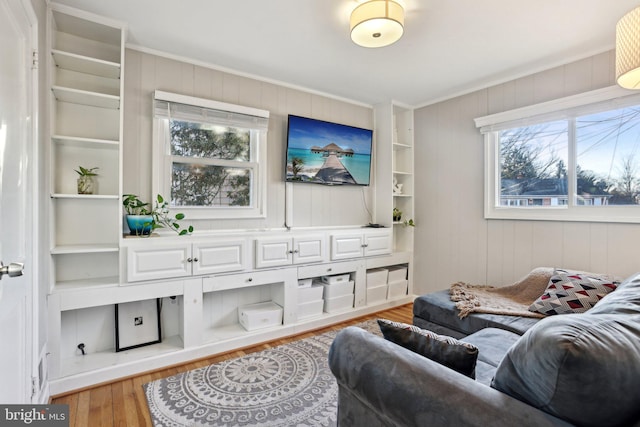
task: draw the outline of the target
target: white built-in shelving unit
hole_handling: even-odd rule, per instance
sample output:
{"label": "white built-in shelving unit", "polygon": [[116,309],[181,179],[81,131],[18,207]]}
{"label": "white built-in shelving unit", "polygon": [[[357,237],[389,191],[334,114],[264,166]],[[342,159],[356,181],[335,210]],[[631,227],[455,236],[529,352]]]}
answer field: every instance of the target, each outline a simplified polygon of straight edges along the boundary
{"label": "white built-in shelving unit", "polygon": [[[393,243],[394,252],[413,252],[413,227],[404,224],[407,220],[414,219],[414,162],[413,109],[394,102],[375,105],[376,155],[376,221],[393,229]],[[394,207],[403,212],[400,221],[393,221],[393,211]],[[393,183],[399,184],[402,188],[399,193]]]}
{"label": "white built-in shelving unit", "polygon": [[[53,395],[122,377],[310,330],[412,301],[412,231],[390,221],[392,207],[401,204],[407,218],[413,215],[412,110],[389,104],[375,114],[385,131],[377,130],[376,217],[386,228],[337,227],[320,229],[222,232],[198,231],[191,236],[163,235],[145,238],[123,238],[121,195],[122,189],[123,94],[125,25],[61,5],[51,4],[48,10],[48,62],[50,98],[49,156],[49,246],[50,254],[48,310],[48,367],[50,391]],[[115,352],[115,308],[118,304],[160,300],[161,343]],[[354,283],[353,303],[336,311],[330,309],[315,313],[300,312],[298,280],[336,274],[347,274]],[[367,297],[367,270],[391,266],[408,266],[408,291],[373,300]],[[272,301],[283,308],[283,322],[250,332],[241,326],[237,315],[242,305]],[[92,195],[76,194],[77,167],[98,167],[98,190]],[[406,193],[397,196],[392,194],[392,177],[403,183]],[[398,141],[392,140],[397,126]],[[77,346],[82,342],[85,355]]]}
{"label": "white built-in shelving unit", "polygon": [[398,251],[413,251],[413,227],[405,225],[405,221],[412,219],[415,221],[414,214],[414,163],[413,110],[395,104],[391,107],[393,112],[392,121],[392,182],[397,182],[401,187],[401,191],[392,190],[394,207],[402,211],[402,218],[398,221],[394,221],[394,248]]}
{"label": "white built-in shelving unit", "polygon": [[[50,289],[53,293],[77,288],[82,289],[93,286],[119,285],[119,240],[121,225],[120,205],[121,179],[122,108],[124,47],[124,26],[78,10],[52,4],[48,11],[48,79],[50,91],[49,159],[50,183]],[[97,192],[91,195],[77,195],[76,181],[78,176],[75,171],[80,166],[87,168],[98,167]]]}

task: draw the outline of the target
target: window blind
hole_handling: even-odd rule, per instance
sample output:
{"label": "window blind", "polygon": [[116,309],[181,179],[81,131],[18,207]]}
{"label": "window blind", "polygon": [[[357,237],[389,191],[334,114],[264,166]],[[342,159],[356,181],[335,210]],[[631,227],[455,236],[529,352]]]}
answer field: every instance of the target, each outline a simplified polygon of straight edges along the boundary
{"label": "window blind", "polygon": [[268,111],[208,100],[156,91],[154,95],[154,111],[155,117],[205,123],[263,131],[268,130],[269,115]]}

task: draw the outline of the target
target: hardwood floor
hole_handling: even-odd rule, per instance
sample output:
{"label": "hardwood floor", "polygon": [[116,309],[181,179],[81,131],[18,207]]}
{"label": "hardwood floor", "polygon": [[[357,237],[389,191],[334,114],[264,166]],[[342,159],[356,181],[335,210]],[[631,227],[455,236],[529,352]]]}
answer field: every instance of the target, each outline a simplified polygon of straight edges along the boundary
{"label": "hardwood floor", "polygon": [[51,403],[69,405],[70,427],[119,426],[152,426],[142,386],[148,382],[186,371],[202,367],[228,359],[244,355],[335,329],[340,329],[369,319],[384,318],[400,322],[412,323],[412,303],[403,306],[365,316],[314,331],[249,347],[244,349],[217,355],[180,365],[146,373],[133,377],[53,397]]}

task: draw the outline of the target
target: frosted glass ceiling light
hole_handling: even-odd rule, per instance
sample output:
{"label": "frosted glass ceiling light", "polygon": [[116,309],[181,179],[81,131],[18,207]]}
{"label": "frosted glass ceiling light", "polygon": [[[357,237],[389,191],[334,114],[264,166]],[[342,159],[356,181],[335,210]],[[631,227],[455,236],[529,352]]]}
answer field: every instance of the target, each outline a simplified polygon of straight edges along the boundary
{"label": "frosted glass ceiling light", "polygon": [[369,0],[357,6],[353,11],[350,19],[351,37],[353,41],[360,46],[373,48],[387,46],[399,40],[403,34],[404,16],[404,10],[402,6],[393,0]]}
{"label": "frosted glass ceiling light", "polygon": [[640,89],[640,7],[629,12],[617,23],[616,30],[616,80],[619,86],[628,89]]}

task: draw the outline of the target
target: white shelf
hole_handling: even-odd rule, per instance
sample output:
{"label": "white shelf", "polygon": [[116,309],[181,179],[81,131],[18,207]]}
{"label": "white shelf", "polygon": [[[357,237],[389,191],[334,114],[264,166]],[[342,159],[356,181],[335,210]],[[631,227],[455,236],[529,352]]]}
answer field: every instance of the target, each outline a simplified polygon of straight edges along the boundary
{"label": "white shelf", "polygon": [[114,79],[119,79],[121,72],[121,66],[117,63],[103,60],[59,50],[52,49],[51,53],[54,61],[57,66],[63,69]]}
{"label": "white shelf", "polygon": [[102,278],[82,279],[56,282],[54,286],[53,293],[65,292],[91,289],[112,287],[117,288],[119,285],[119,277],[104,277]]}
{"label": "white shelf", "polygon": [[393,143],[393,149],[412,149],[412,146],[407,144],[399,143],[395,142],[397,143]]}
{"label": "white shelf", "polygon": [[393,197],[413,197],[413,195],[411,194],[401,193],[399,194],[395,193],[394,192]]}
{"label": "white shelf", "polygon": [[62,377],[74,375],[85,372],[94,371],[120,364],[125,364],[160,355],[177,351],[183,349],[182,339],[178,335],[165,338],[159,343],[120,352],[115,352],[115,349],[106,350],[93,353],[90,348],[86,349],[87,354],[61,360],[61,371]]}
{"label": "white shelf", "polygon": [[392,174],[397,175],[412,175],[412,173],[411,172],[401,171],[396,170],[392,172],[394,173]]}
{"label": "white shelf", "polygon": [[52,86],[51,89],[55,97],[59,101],[83,105],[118,110],[120,107],[120,97],[118,96],[64,87],[58,86]]}
{"label": "white shelf", "polygon": [[[90,244],[86,245],[64,245],[53,247],[50,253],[54,255],[77,254],[100,253],[118,252],[119,248],[117,244]],[[116,284],[118,281],[116,278]]]}
{"label": "white shelf", "polygon": [[100,139],[92,138],[78,137],[62,135],[52,135],[52,141],[57,144],[81,148],[98,148],[119,149],[119,141],[115,140]]}
{"label": "white shelf", "polygon": [[117,200],[119,196],[118,195],[82,194],[72,194],[56,193],[51,194],[51,198],[58,199],[82,199],[91,200],[102,199],[109,200],[109,199],[113,200]]}
{"label": "white shelf", "polygon": [[219,327],[209,328],[204,331],[203,338],[203,343],[208,344],[231,341],[234,340],[241,340],[247,337],[266,334],[270,332],[277,331],[285,327],[282,324],[270,327],[258,329],[252,331],[248,331],[238,323]]}

